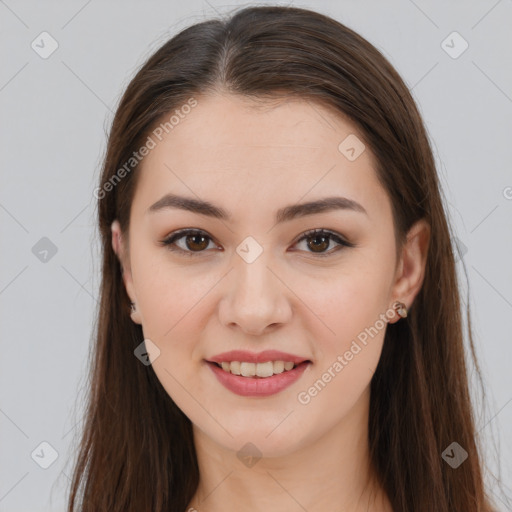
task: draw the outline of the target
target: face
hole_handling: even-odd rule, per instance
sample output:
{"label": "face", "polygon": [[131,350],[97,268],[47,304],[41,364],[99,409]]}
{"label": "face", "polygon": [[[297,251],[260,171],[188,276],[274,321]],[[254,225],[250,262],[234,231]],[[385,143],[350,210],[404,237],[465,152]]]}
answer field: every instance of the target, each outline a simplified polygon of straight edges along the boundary
{"label": "face", "polygon": [[[254,103],[246,98],[221,94],[196,98],[197,104],[144,158],[131,210],[129,247],[124,247],[118,224],[114,222],[114,248],[123,261],[126,289],[137,310],[131,318],[142,326],[155,373],[169,395],[202,433],[223,448],[237,450],[250,440],[263,454],[282,455],[306,446],[343,423],[362,400],[367,400],[370,381],[379,361],[387,322],[399,320],[391,308],[395,299],[410,304],[421,280],[421,257],[397,258],[390,200],[376,177],[374,159],[368,147],[364,151],[354,126],[320,105],[297,99],[270,103]],[[289,374],[282,363],[225,365],[229,373],[210,361],[233,349],[249,353],[221,356],[217,361],[252,363],[265,350],[286,353],[262,355],[263,360],[296,362]],[[214,205],[195,212],[163,197],[169,194]],[[332,207],[302,208],[297,206],[333,197]],[[249,376],[252,371],[277,373],[270,377]]]}

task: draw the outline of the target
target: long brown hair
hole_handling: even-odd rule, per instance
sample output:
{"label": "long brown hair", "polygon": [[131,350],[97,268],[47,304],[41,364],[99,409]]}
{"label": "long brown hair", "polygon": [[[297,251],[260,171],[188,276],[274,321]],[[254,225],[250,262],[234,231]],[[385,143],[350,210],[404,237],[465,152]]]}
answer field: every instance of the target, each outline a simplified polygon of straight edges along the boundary
{"label": "long brown hair", "polygon": [[[328,17],[309,10],[290,7],[262,6],[245,8],[224,19],[209,20],[184,29],[151,56],[128,85],[113,120],[97,196],[103,258],[101,292],[87,411],[70,491],[68,512],[162,511],[184,512],[198,486],[199,474],[190,421],[167,394],[150,366],[142,365],[132,352],[143,341],[142,327],[132,322],[119,262],[112,249],[111,224],[116,218],[128,237],[130,209],[136,185],[138,164],[119,173],[159,121],[191,98],[220,90],[256,98],[291,95],[324,105],[353,121],[376,158],[378,175],[391,200],[398,241],[402,241],[412,223],[424,218],[432,229],[424,283],[407,320],[388,326],[381,358],[371,383],[369,435],[372,462],[395,512],[487,512],[492,509],[485,493],[463,345],[463,324],[453,249],[431,147],[420,115],[409,90],[393,67],[374,46],[349,28]],[[440,455],[454,440],[468,452],[469,456],[457,469],[450,466]],[[470,353],[480,376],[471,336]]]}

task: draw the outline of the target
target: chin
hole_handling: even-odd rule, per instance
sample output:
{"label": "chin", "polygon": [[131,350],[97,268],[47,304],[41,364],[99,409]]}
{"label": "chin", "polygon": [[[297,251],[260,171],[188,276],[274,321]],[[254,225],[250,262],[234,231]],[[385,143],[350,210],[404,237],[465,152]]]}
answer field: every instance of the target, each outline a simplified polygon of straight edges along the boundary
{"label": "chin", "polygon": [[[261,457],[270,458],[275,458],[288,455],[299,449],[305,444],[308,432],[304,430],[304,426],[300,427],[291,423],[285,427],[285,423],[289,421],[289,418],[282,422],[283,418],[287,416],[285,414],[276,421],[257,423],[254,421],[246,422],[240,422],[235,425],[231,424],[224,424],[225,428],[228,430],[232,437],[223,430],[220,436],[218,430],[214,433],[207,430],[202,431],[215,442],[223,446],[227,449],[236,452],[238,456],[244,456],[244,451]],[[271,423],[271,427],[266,426]]]}

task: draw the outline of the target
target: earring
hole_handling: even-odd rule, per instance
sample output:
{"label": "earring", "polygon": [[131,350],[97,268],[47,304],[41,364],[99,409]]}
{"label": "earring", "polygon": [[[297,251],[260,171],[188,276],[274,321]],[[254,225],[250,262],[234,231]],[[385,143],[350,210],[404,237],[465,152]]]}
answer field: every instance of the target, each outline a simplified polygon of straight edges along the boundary
{"label": "earring", "polygon": [[136,306],[134,302],[132,302],[130,303],[131,311],[131,312],[135,312],[136,308]]}
{"label": "earring", "polygon": [[408,313],[406,305],[403,303],[398,301],[394,303],[394,308],[397,314],[402,318],[406,318]]}

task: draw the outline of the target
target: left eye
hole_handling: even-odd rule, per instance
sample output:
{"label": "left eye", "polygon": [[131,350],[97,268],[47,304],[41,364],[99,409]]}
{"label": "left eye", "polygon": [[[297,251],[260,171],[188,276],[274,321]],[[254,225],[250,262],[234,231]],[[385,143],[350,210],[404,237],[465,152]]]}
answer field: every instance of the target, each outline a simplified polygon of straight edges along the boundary
{"label": "left eye", "polygon": [[[169,250],[179,252],[188,256],[195,256],[205,251],[213,241],[211,237],[202,230],[185,229],[176,232],[172,234],[166,239],[161,242],[162,245],[167,246]],[[295,244],[305,241],[307,248],[312,250],[310,252],[318,256],[328,256],[344,247],[351,247],[355,246],[336,233],[328,231],[324,229],[314,229],[302,234],[295,242]],[[339,246],[326,252],[333,240]],[[179,244],[184,238],[184,245]]]}
{"label": "left eye", "polygon": [[[353,247],[354,245],[343,238],[339,234],[322,229],[314,229],[305,233],[298,239],[296,243],[305,241],[307,249],[312,249],[312,253],[318,256],[328,256],[335,252],[337,252],[344,247]],[[325,251],[330,245],[333,240],[338,246],[328,251]]]}

